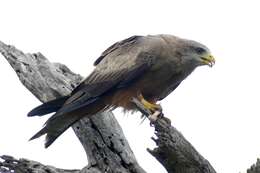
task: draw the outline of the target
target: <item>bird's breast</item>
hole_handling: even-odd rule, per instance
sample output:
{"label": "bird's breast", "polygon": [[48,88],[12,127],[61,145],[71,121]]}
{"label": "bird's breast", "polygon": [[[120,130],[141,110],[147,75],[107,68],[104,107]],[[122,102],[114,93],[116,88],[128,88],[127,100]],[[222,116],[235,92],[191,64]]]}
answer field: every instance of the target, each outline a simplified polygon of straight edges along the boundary
{"label": "bird's breast", "polygon": [[183,75],[181,71],[179,71],[176,67],[174,68],[170,65],[164,65],[163,68],[154,69],[146,73],[140,80],[137,84],[138,84],[141,91],[145,98],[148,99],[156,100],[162,96],[165,92],[168,92],[168,89],[171,88],[177,84],[179,83],[182,78]]}

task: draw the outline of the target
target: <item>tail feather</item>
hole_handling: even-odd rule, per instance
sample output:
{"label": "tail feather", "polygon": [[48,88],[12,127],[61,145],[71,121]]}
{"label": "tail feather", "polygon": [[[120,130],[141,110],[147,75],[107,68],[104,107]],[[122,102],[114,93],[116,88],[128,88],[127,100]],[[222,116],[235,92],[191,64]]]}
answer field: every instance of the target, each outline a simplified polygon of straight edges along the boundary
{"label": "tail feather", "polygon": [[77,121],[83,117],[85,115],[79,114],[74,114],[72,115],[69,113],[61,116],[54,116],[57,114],[55,114],[51,117],[51,121],[50,119],[46,122],[44,127],[38,132],[33,136],[29,139],[31,140],[35,139],[47,133],[45,143],[45,148],[48,148],[61,134]]}
{"label": "tail feather", "polygon": [[[48,148],[61,134],[77,121],[83,117],[82,115],[67,115],[69,116],[65,117],[61,120],[57,120],[57,123],[54,122],[57,126],[52,129],[49,130],[46,136],[45,143],[45,148]],[[61,123],[61,125],[57,124],[60,123]]]}
{"label": "tail feather", "polygon": [[30,111],[27,115],[28,117],[37,116],[43,116],[43,115],[58,111],[63,105],[65,102],[69,97],[70,96],[66,96],[59,98],[42,104],[42,105],[39,106]]}
{"label": "tail feather", "polygon": [[46,133],[47,133],[45,126],[44,128],[43,128],[29,139],[29,141],[33,140],[37,138],[38,138]]}
{"label": "tail feather", "polygon": [[33,136],[32,136],[30,140],[32,140],[46,134],[45,147],[46,148],[48,148],[62,133],[79,120],[85,116],[89,116],[93,115],[102,110],[107,106],[104,101],[103,99],[97,98],[92,102],[89,102],[85,105],[74,110],[70,111],[59,111],[59,110],[47,120],[43,128]]}

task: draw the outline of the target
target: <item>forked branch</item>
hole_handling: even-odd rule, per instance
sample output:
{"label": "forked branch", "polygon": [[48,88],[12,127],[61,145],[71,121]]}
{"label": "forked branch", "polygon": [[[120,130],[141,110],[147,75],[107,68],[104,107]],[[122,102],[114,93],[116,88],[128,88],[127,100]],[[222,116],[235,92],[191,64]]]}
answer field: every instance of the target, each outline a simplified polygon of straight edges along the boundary
{"label": "forked branch", "polygon": [[[137,162],[133,153],[125,137],[119,124],[111,112],[100,113],[89,118],[84,118],[73,125],[73,129],[85,150],[88,157],[88,165],[81,170],[65,170],[56,168],[51,166],[47,166],[36,162],[24,159],[17,160],[11,157],[3,156],[0,162],[0,172],[9,172],[13,171],[21,173],[25,172],[50,173],[72,173],[76,172],[95,173],[113,173],[117,172],[128,173],[146,173]],[[69,94],[74,87],[78,85],[82,78],[81,76],[72,72],[66,66],[59,63],[50,63],[41,53],[31,54],[26,54],[12,46],[0,42],[0,51],[16,72],[20,80],[26,88],[34,94],[40,101],[44,102]],[[156,139],[152,138],[155,142],[157,146],[154,150],[147,149],[165,168],[170,173],[214,173],[216,172],[207,160],[203,158],[187,140],[183,136],[179,131],[172,126],[170,120],[164,117],[157,120],[154,124]],[[142,105],[138,107],[142,110]]]}

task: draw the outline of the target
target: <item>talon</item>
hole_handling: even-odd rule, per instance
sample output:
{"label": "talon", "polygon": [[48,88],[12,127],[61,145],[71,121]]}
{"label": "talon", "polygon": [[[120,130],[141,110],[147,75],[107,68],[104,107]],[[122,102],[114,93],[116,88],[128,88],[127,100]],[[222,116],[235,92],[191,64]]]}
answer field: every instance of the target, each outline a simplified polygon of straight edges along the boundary
{"label": "talon", "polygon": [[148,116],[148,118],[150,121],[150,125],[157,121],[157,120],[163,116],[163,113],[160,111],[155,111],[154,113]]}
{"label": "talon", "polygon": [[144,106],[144,107],[152,112],[161,111],[162,109],[160,105],[158,104],[151,103],[146,100],[145,99],[141,93],[138,97],[141,102]]}

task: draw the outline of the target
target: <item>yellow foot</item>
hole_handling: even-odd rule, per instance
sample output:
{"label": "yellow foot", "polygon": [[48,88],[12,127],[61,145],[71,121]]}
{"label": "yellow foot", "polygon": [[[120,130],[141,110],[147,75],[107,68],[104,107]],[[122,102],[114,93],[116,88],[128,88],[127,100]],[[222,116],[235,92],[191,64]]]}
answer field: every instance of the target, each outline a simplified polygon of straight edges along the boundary
{"label": "yellow foot", "polygon": [[144,106],[145,108],[149,110],[153,113],[157,111],[161,111],[162,109],[160,105],[159,104],[155,104],[151,103],[144,99],[144,98],[141,93],[138,97],[141,102]]}

